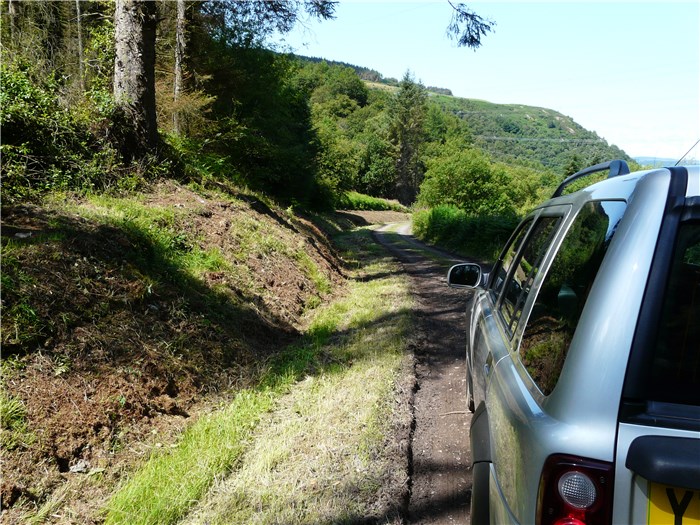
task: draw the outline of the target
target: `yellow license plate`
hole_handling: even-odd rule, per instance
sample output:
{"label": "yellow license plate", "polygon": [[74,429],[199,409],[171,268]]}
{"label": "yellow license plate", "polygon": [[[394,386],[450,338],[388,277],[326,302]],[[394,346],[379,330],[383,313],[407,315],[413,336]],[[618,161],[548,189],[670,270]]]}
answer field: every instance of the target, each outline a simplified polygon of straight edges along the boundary
{"label": "yellow license plate", "polygon": [[700,525],[700,491],[676,488],[650,482],[648,521],[648,525]]}

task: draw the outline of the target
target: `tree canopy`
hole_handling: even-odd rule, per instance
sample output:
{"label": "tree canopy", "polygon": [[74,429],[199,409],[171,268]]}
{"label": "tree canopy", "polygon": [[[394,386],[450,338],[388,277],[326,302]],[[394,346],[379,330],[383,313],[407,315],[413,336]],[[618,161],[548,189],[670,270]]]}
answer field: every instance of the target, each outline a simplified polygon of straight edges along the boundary
{"label": "tree canopy", "polygon": [[[625,157],[623,153],[555,111],[454,98],[444,88],[429,90],[408,71],[400,81],[385,80],[380,73],[358,66],[297,57],[266,50],[265,41],[272,31],[290,31],[303,15],[326,19],[335,17],[336,2],[316,0],[249,2],[241,0],[156,2],[124,0],[117,2],[67,2],[39,0],[1,3],[3,56],[0,122],[3,127],[3,193],[6,199],[25,199],[51,189],[75,190],[137,187],[142,182],[167,172],[189,180],[224,180],[265,192],[285,202],[317,206],[334,206],[348,190],[430,206],[449,203],[474,213],[521,210],[567,172],[601,158]],[[449,29],[466,47],[476,48],[493,26],[461,4],[451,4],[454,18]]]}

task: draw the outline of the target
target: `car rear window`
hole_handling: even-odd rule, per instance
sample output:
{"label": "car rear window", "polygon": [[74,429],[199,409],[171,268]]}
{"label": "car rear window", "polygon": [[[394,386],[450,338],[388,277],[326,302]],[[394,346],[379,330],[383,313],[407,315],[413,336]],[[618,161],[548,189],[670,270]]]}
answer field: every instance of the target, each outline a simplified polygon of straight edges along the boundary
{"label": "car rear window", "polygon": [[700,406],[700,221],[682,223],[679,230],[664,299],[658,334],[654,345],[650,380],[646,394],[646,400]]}

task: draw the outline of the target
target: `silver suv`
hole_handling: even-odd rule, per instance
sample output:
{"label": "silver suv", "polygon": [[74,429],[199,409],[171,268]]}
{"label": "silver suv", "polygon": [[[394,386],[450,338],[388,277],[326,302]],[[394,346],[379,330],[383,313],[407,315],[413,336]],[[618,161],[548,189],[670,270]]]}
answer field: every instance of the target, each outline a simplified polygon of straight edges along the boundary
{"label": "silver suv", "polygon": [[[467,400],[472,411],[471,438],[473,465],[472,524],[516,523],[545,525],[618,524],[700,524],[700,170],[697,166],[667,168],[631,173],[624,161],[614,161],[589,168],[568,178],[550,199],[527,216],[518,226],[489,274],[473,263],[453,266],[448,273],[449,286],[474,288],[467,342]],[[609,169],[608,179],[564,196],[564,187],[584,176]]]}

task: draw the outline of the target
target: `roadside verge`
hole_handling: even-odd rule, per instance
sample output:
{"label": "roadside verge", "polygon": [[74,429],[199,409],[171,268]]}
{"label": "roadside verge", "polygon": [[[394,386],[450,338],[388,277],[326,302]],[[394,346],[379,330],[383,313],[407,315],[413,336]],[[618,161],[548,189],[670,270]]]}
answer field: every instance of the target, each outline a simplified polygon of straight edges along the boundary
{"label": "roadside verge", "polygon": [[[374,243],[368,230],[358,229],[338,236],[336,240],[354,269],[346,295],[325,307],[318,308],[302,342],[294,345],[271,367],[260,387],[239,393],[235,415],[227,407],[190,428],[173,450],[153,457],[124,487],[110,506],[109,523],[173,523],[185,518],[186,523],[291,523],[357,522],[400,523],[408,495],[408,448],[411,419],[409,399],[413,392],[413,364],[410,352],[412,325],[412,302],[405,277],[396,263]],[[181,453],[191,434],[199,434],[208,448],[196,453]],[[208,474],[188,489],[185,485],[203,463]],[[236,417],[242,432],[219,432]],[[214,444],[205,441],[212,433],[221,435]]]}

